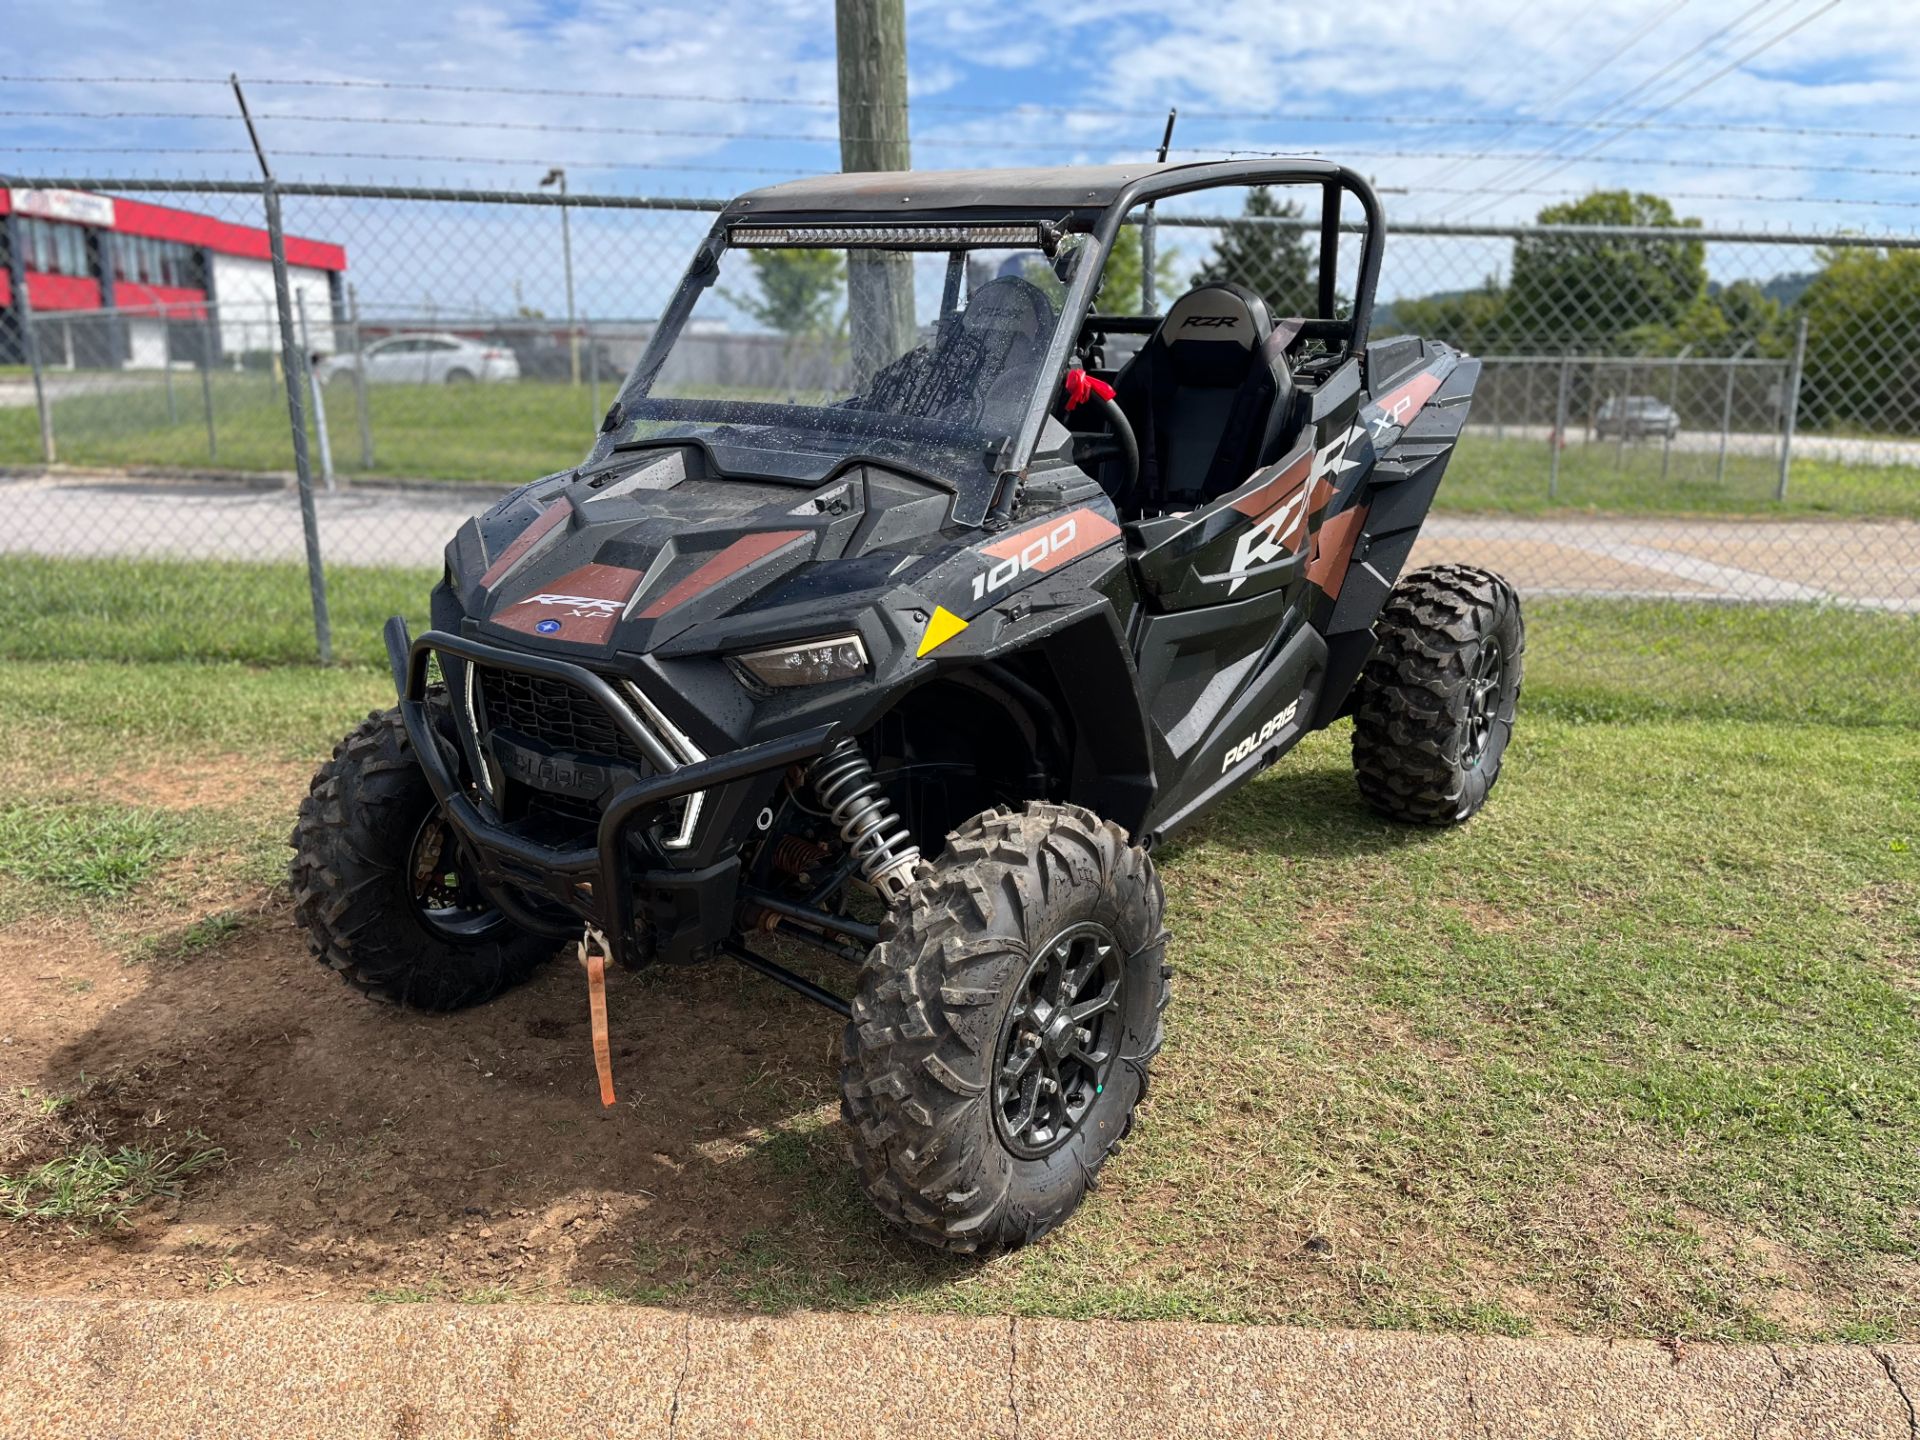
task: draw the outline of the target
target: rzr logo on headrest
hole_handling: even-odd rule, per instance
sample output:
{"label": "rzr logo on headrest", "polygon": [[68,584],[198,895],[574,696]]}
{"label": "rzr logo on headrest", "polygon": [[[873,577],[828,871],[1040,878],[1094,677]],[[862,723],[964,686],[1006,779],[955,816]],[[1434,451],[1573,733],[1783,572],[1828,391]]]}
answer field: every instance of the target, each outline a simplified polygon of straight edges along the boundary
{"label": "rzr logo on headrest", "polygon": [[1230,328],[1236,326],[1238,317],[1229,315],[1190,315],[1183,321],[1183,328],[1196,327],[1219,328]]}

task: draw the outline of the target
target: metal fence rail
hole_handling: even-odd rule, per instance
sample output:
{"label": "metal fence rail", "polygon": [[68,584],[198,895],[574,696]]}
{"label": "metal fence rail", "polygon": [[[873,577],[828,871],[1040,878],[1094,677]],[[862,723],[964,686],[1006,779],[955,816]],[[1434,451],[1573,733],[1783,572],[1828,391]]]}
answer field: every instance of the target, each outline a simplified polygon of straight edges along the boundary
{"label": "metal fence rail", "polygon": [[[701,199],[256,182],[179,182],[78,176],[11,179],[13,187],[129,195],[267,234],[277,255],[292,235],[344,247],[346,268],[333,279],[258,256],[217,269],[205,298],[185,301],[121,278],[113,305],[31,310],[17,240],[9,249],[11,308],[0,310],[0,466],[9,467],[0,566],[21,555],[92,561],[275,562],[306,567],[322,625],[330,586],[350,567],[436,568],[447,536],[488,494],[577,461],[718,206]],[[1912,684],[1920,595],[1920,242],[1802,232],[1767,236],[1696,228],[1406,225],[1389,236],[1375,330],[1442,337],[1484,358],[1471,423],[1416,559],[1461,558],[1509,570],[1529,594],[1579,603],[1812,605],[1906,620],[1900,647],[1860,651],[1859,682]],[[1300,310],[1314,280],[1301,257],[1320,220],[1315,212],[1206,214],[1160,205],[1152,250],[1159,309],[1201,277],[1241,279],[1284,314]],[[742,311],[738,323],[697,339],[713,384],[772,385],[794,341]],[[1598,676],[1618,660],[1598,651],[1578,661]],[[1736,692],[1732,670],[1700,680]]]}

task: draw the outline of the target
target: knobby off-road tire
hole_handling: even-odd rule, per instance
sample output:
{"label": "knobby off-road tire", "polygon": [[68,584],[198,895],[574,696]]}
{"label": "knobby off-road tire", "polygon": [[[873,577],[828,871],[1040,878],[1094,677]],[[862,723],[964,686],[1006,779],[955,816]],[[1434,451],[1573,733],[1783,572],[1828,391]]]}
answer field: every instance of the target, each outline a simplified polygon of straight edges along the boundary
{"label": "knobby off-road tire", "polygon": [[[289,842],[296,852],[289,869],[296,917],[306,930],[310,952],[357,988],[379,997],[425,1010],[451,1010],[483,1001],[526,979],[556,949],[553,942],[514,928],[458,871],[461,863],[450,828],[434,820],[438,804],[415,758],[397,710],[373,713],[335,748],[332,759],[317,771]],[[431,843],[429,824],[437,828],[439,852],[427,897],[421,897],[413,867]]]}
{"label": "knobby off-road tire", "polygon": [[1497,778],[1512,727],[1521,687],[1525,638],[1519,598],[1502,576],[1475,567],[1447,564],[1416,570],[1399,581],[1376,625],[1377,646],[1358,681],[1352,755],[1361,794],[1376,810],[1396,820],[1440,826],[1462,823],[1480,809]]}
{"label": "knobby off-road tire", "polygon": [[[956,829],[947,848],[886,923],[864,969],[843,1044],[843,1111],[861,1184],[881,1212],[927,1244],[960,1252],[993,1251],[1030,1243],[1069,1217],[1131,1126],[1134,1110],[1147,1093],[1149,1064],[1161,1046],[1170,972],[1165,964],[1164,894],[1150,859],[1119,827],[1075,806],[1035,803],[1018,812],[990,810]],[[1040,1053],[1047,992],[1072,1004],[1071,977],[1083,963],[1099,967],[1079,991],[1081,1011],[1117,985],[1111,1006],[1086,1020],[1088,1040],[1070,1042],[1106,1056],[1096,1068]],[[1062,1121],[1043,1142],[1038,1110],[1003,1104],[999,1072],[1022,1054],[1033,1071],[1058,1066],[1052,1101]],[[1077,1119],[1068,1123],[1065,1103],[1075,1094],[1083,1104]],[[1017,1129],[1022,1113],[1032,1122],[1023,1139]],[[1111,959],[1102,958],[1102,936],[1111,937]]]}

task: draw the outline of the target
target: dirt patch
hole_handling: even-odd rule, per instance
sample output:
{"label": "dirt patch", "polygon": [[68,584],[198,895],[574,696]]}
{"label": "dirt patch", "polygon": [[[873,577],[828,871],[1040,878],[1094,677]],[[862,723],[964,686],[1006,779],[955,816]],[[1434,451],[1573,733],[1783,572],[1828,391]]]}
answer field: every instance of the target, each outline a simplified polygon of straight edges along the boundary
{"label": "dirt patch", "polygon": [[[717,969],[611,977],[620,1104],[600,1110],[589,1049],[584,986],[572,964],[558,959],[528,987],[492,1005],[451,1017],[425,1017],[360,997],[311,960],[280,902],[268,901],[219,944],[169,964],[127,965],[69,928],[0,936],[0,1093],[69,1099],[62,1121],[110,1144],[181,1144],[195,1131],[226,1151],[225,1167],[197,1176],[180,1199],[147,1206],[127,1229],[79,1232],[51,1223],[0,1225],[0,1289],[158,1297],[232,1288],[264,1296],[443,1295],[669,1288],[722,1271],[752,1236],[788,1221],[795,1198],[759,1154],[778,1127],[827,1103],[837,1021],[750,975]],[[43,1153],[59,1137],[15,1107],[14,1151]]]}
{"label": "dirt patch", "polygon": [[202,760],[119,772],[102,784],[103,793],[114,800],[171,810],[185,810],[208,806],[230,806],[241,796],[284,793],[292,800],[306,787],[315,766],[309,761],[271,761],[249,756],[229,755]]}

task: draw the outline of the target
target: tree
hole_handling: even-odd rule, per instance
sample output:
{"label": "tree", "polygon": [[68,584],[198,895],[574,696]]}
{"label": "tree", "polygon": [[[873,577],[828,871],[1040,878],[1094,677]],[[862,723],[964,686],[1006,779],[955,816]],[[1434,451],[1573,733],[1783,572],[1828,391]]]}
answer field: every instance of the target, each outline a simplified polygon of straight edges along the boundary
{"label": "tree", "polygon": [[1808,323],[1801,414],[1802,423],[1851,425],[1875,431],[1904,431],[1920,413],[1920,251],[1846,248],[1820,251],[1821,267],[1797,307]]}
{"label": "tree", "polygon": [[1462,292],[1451,292],[1393,301],[1375,321],[1375,334],[1412,334],[1443,341],[1475,354],[1498,350],[1507,310],[1507,296],[1496,278],[1490,276],[1479,288]]}
{"label": "tree", "polygon": [[1317,314],[1317,252],[1304,229],[1272,222],[1300,217],[1301,211],[1295,200],[1278,200],[1268,186],[1251,187],[1243,203],[1243,219],[1224,225],[1212,255],[1191,280],[1193,286],[1236,281],[1266,299],[1276,316]]}
{"label": "tree", "polygon": [[[1508,309],[1510,343],[1541,351],[1565,351],[1630,344],[1624,337],[1643,327],[1676,326],[1706,291],[1705,246],[1699,239],[1599,235],[1591,237],[1563,235],[1527,235],[1515,241]],[[1683,229],[1699,226],[1698,219],[1678,220],[1669,202],[1656,195],[1609,190],[1538,212],[1542,226],[1622,226]]]}
{"label": "tree", "polygon": [[[1096,307],[1103,313],[1113,315],[1138,315],[1144,312],[1143,282],[1144,258],[1140,226],[1123,225],[1117,235],[1107,260]],[[1163,311],[1176,284],[1178,252],[1163,245],[1156,245],[1155,284]]]}
{"label": "tree", "polygon": [[840,251],[824,249],[755,248],[745,252],[757,285],[758,295],[746,296],[728,293],[727,298],[762,325],[789,336],[819,335],[835,328],[845,287],[845,258]]}
{"label": "tree", "polygon": [[1743,280],[1698,296],[1674,323],[1643,325],[1626,333],[1624,340],[1637,353],[1663,355],[1730,356],[1743,353],[1776,358],[1786,355],[1791,343],[1781,306],[1755,281]]}

